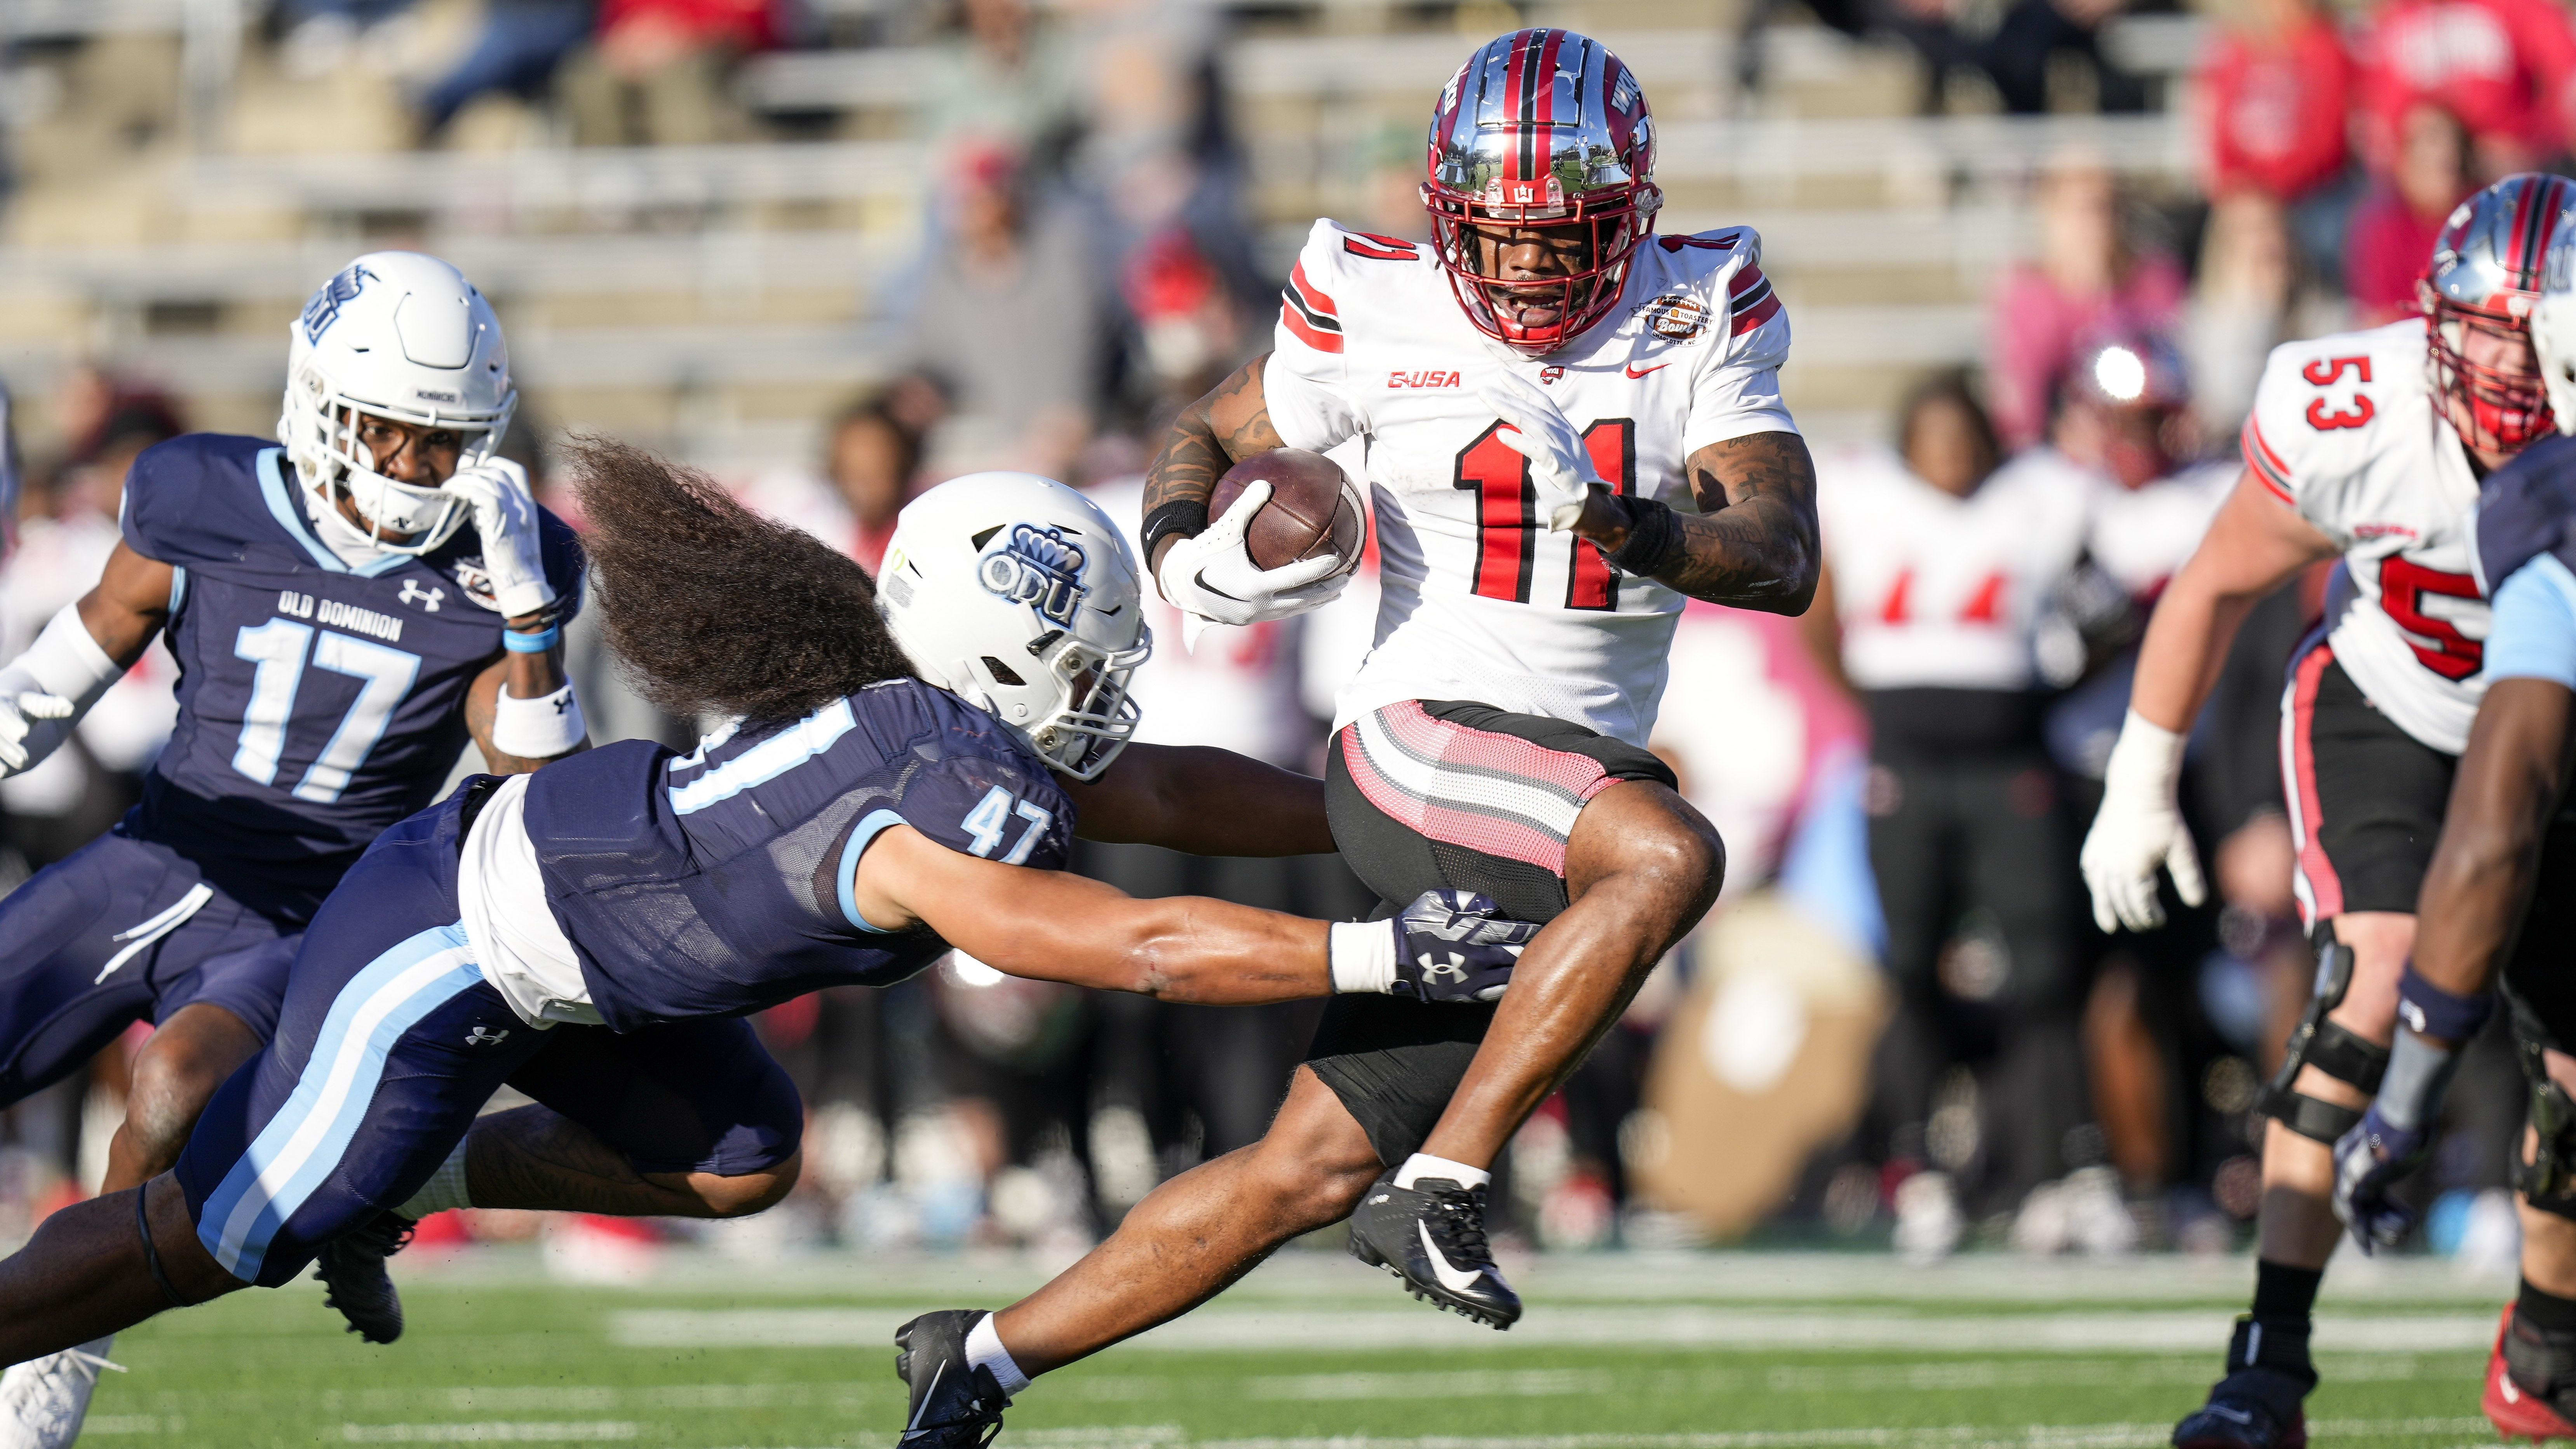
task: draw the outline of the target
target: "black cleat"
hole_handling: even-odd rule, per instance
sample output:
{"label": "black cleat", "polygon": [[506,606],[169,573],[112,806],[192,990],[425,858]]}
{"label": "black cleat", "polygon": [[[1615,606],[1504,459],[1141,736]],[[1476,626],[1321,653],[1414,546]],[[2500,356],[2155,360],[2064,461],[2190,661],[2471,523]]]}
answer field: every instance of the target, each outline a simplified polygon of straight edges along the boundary
{"label": "black cleat", "polygon": [[2305,1449],[2307,1440],[2302,1401],[2318,1380],[2308,1354],[2309,1329],[2305,1321],[2259,1321],[2247,1314],[2239,1318],[2227,1353],[2228,1374],[2213,1386],[2205,1404],[2178,1423],[2171,1440],[2176,1449]]}
{"label": "black cleat", "polygon": [[363,1224],[324,1244],[316,1258],[316,1277],[327,1286],[325,1305],[337,1309],[347,1322],[347,1328],[369,1343],[389,1344],[399,1339],[405,1326],[401,1301],[386,1269],[386,1261],[409,1243],[417,1226],[414,1221],[385,1210]]}
{"label": "black cleat", "polygon": [[2239,1384],[2237,1380],[2266,1372],[2252,1369],[2215,1385],[2207,1403],[2178,1423],[2171,1440],[2176,1449],[2303,1449],[2307,1442],[2303,1412],[2294,1396],[2285,1412],[2279,1405],[2278,1386]]}
{"label": "black cleat", "polygon": [[1002,1427],[1002,1411],[1010,1405],[989,1368],[970,1366],[964,1345],[969,1332],[988,1314],[980,1310],[948,1310],[921,1315],[898,1329],[896,1371],[910,1389],[910,1412],[897,1449],[979,1449],[989,1444]]}
{"label": "black cleat", "polygon": [[1396,1172],[1390,1169],[1369,1189],[1350,1221],[1350,1252],[1365,1264],[1386,1269],[1403,1280],[1414,1296],[1500,1330],[1507,1330],[1521,1314],[1521,1302],[1493,1263],[1484,1223],[1487,1187],[1463,1188],[1447,1178],[1426,1178],[1410,1189],[1396,1186]]}

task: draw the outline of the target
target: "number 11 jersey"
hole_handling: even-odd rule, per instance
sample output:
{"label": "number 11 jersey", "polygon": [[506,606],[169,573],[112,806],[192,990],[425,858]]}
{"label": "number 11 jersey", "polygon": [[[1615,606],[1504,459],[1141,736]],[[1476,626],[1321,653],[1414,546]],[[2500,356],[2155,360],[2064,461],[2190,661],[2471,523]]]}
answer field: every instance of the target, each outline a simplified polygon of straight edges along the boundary
{"label": "number 11 jersey", "polygon": [[1618,491],[1698,512],[1683,469],[1693,450],[1752,433],[1797,431],[1780,398],[1776,373],[1789,347],[1789,323],[1759,264],[1759,237],[1748,228],[1649,238],[1634,254],[1617,307],[1573,343],[1541,359],[1524,358],[1473,328],[1429,247],[1317,222],[1286,287],[1263,389],[1272,422],[1288,445],[1322,451],[1359,436],[1380,540],[1382,597],[1373,650],[1337,701],[1335,727],[1402,699],[1460,699],[1579,724],[1641,746],[1654,726],[1682,595],[1648,579],[1619,575],[1593,546],[1538,519],[1523,457],[1494,436],[1502,425],[1479,397],[1482,386],[1506,369],[1541,385],[1587,441],[1597,474]]}
{"label": "number 11 jersey", "polygon": [[2490,621],[2489,604],[2471,570],[2479,481],[2428,377],[2425,323],[2413,318],[2370,330],[2289,343],[2271,352],[2242,438],[2247,474],[2335,543],[2344,553],[2327,600],[2326,624],[2336,659],[2375,706],[2415,740],[2450,754],[2462,752],[2484,687],[2483,647]]}
{"label": "number 11 jersey", "polygon": [[[174,569],[166,640],[181,669],[176,730],[144,781],[143,801],[120,829],[196,860],[209,880],[261,913],[300,925],[379,832],[430,803],[469,740],[462,704],[471,681],[502,654],[502,628],[471,525],[424,557],[384,553],[351,565],[317,534],[304,488],[280,447],[255,438],[197,433],[153,447],[130,470],[120,522],[125,545]],[[579,604],[582,555],[568,528],[540,509],[543,564],[567,615]]]}

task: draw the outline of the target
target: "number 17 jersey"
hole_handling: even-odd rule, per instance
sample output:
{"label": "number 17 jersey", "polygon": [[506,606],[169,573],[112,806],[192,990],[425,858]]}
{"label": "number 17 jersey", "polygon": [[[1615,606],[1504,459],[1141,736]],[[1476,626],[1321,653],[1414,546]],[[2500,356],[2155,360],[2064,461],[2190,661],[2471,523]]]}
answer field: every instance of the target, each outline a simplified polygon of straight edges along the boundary
{"label": "number 17 jersey", "polygon": [[[214,884],[263,915],[300,925],[378,833],[430,803],[469,740],[462,706],[470,682],[502,654],[502,629],[481,564],[481,541],[470,525],[429,555],[380,554],[352,566],[317,535],[297,473],[278,446],[256,438],[197,433],[143,452],[129,473],[120,525],[126,546],[175,570],[165,638],[181,669],[176,730],[144,781],[143,801],[119,829],[186,854]],[[541,509],[543,566],[568,615],[580,601],[580,551],[567,527]]]}
{"label": "number 17 jersey", "polygon": [[2336,659],[2373,704],[2416,741],[2453,755],[2463,751],[2485,682],[2481,666],[2491,610],[2473,571],[2474,517],[2481,489],[2428,375],[2425,323],[2411,319],[2381,327],[2285,344],[2270,354],[2242,440],[2248,475],[2335,543],[2344,555],[2327,602],[2326,624]]}
{"label": "number 17 jersey", "polygon": [[1683,596],[1649,579],[1619,575],[1593,546],[1538,519],[1524,458],[1495,436],[1502,426],[1479,394],[1498,372],[1515,371],[1543,388],[1586,440],[1597,475],[1620,492],[1697,512],[1683,466],[1695,449],[1752,433],[1797,431],[1780,399],[1776,374],[1789,346],[1789,323],[1759,265],[1759,237],[1748,228],[1649,238],[1634,254],[1619,301],[1609,315],[1559,352],[1530,360],[1473,328],[1429,248],[1322,222],[1315,225],[1288,282],[1263,386],[1271,420],[1287,445],[1321,451],[1361,437],[1380,546],[1382,597],[1373,650],[1337,700],[1335,727],[1402,699],[1458,699],[1571,722],[1643,746],[1656,718]]}

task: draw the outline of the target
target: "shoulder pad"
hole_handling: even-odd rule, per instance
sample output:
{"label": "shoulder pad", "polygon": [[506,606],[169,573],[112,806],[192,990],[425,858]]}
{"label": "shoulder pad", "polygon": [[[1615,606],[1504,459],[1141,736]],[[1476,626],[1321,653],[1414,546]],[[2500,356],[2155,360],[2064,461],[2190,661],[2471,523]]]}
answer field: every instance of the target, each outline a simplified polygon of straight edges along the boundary
{"label": "shoulder pad", "polygon": [[120,509],[120,530],[128,546],[145,557],[172,563],[233,556],[239,543],[250,537],[246,509],[265,513],[254,472],[259,454],[278,445],[248,436],[198,433],[171,439],[143,451],[130,468]]}
{"label": "shoulder pad", "polygon": [[2340,478],[2364,465],[2380,448],[2395,404],[2411,400],[2423,389],[2421,330],[2402,325],[2285,343],[2271,351],[2242,436],[2245,464],[2277,497],[2294,504],[2307,486]]}

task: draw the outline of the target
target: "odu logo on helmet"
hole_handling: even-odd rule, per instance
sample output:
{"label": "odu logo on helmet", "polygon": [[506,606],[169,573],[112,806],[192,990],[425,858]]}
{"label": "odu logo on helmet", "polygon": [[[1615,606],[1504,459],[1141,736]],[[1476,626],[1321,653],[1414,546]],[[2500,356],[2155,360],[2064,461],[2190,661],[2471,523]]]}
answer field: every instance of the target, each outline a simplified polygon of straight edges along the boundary
{"label": "odu logo on helmet", "polygon": [[1087,589],[1079,582],[1086,557],[1081,547],[1064,539],[1059,529],[1014,524],[1003,546],[983,556],[977,573],[987,590],[1009,601],[1031,605],[1043,618],[1068,628]]}
{"label": "odu logo on helmet", "polygon": [[353,264],[337,274],[311,297],[301,315],[301,321],[308,343],[318,343],[321,336],[335,320],[342,305],[358,296],[366,283],[378,279],[365,266]]}

